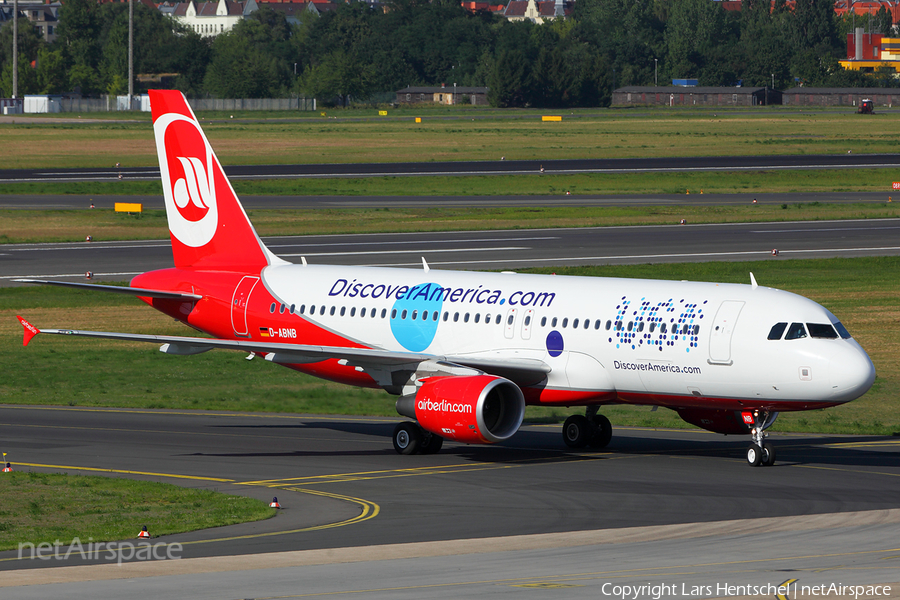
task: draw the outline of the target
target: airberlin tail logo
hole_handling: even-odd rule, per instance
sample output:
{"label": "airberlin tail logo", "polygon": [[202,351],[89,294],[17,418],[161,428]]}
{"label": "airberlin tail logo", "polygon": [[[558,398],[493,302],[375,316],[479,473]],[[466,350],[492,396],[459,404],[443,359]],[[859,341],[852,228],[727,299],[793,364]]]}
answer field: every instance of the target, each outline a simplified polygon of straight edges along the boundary
{"label": "airberlin tail logo", "polygon": [[177,240],[189,247],[202,247],[211,241],[216,232],[218,221],[215,182],[216,162],[209,144],[196,122],[187,116],[176,113],[168,113],[159,117],[154,124],[154,128],[161,171],[161,176],[170,231]]}
{"label": "airberlin tail logo", "polygon": [[173,189],[174,202],[180,214],[189,221],[196,222],[202,220],[208,213],[211,200],[210,182],[207,177],[206,170],[200,159],[193,157],[176,157],[183,167],[184,177],[176,180]]}

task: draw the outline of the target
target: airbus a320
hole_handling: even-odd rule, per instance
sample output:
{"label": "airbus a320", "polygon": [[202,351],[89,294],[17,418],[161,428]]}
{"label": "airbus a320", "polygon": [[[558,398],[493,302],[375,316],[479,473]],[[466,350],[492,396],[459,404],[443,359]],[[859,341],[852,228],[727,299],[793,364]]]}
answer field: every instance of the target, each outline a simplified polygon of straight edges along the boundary
{"label": "airbus a320", "polygon": [[776,454],[765,433],[780,412],[827,408],[856,399],[870,389],[876,374],[870,358],[833,314],[809,298],[762,286],[733,284],[430,270],[423,257],[421,269],[290,264],[272,253],[258,237],[185,97],[178,91],[150,91],[152,115],[175,267],[140,274],[125,287],[81,283],[22,280],[131,294],[158,310],[215,338],[205,338],[37,328],[21,317],[25,345],[38,333],[159,343],[162,353],[192,355],[215,349],[240,350],[301,372],[349,385],[379,388],[397,396],[397,413],[412,419],[396,425],[392,444],[400,454],[437,453],[445,439],[469,444],[490,444],[510,439],[522,425],[526,405],[584,407],[584,414],[571,415],[563,425],[563,443],[572,448],[607,446],[613,429],[598,409],[611,404],[653,405],[674,409],[684,421],[717,433],[751,435],[746,455],[749,465],[773,465]]}

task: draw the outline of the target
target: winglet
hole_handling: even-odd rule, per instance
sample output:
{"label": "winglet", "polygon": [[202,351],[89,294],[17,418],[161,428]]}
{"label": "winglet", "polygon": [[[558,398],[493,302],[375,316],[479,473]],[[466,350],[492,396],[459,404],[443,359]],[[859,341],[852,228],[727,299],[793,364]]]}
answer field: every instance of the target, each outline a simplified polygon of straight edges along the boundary
{"label": "winglet", "polygon": [[22,317],[17,315],[17,318],[24,329],[23,346],[27,346],[33,337],[40,333],[40,330],[38,329]]}

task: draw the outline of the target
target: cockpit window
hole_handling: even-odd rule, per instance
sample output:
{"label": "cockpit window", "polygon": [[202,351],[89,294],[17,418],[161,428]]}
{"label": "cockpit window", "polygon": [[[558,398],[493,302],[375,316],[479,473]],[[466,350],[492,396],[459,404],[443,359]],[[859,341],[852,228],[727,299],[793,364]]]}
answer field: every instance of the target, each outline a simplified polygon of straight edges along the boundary
{"label": "cockpit window", "polygon": [[806,323],[808,330],[811,337],[816,338],[837,339],[838,335],[834,328],[831,324]]}
{"label": "cockpit window", "polygon": [[787,322],[781,322],[775,324],[771,329],[768,335],[767,340],[780,340],[787,326]]}
{"label": "cockpit window", "polygon": [[837,333],[831,325],[831,323],[807,323],[806,327],[809,331],[809,336],[814,337],[823,338],[831,340],[837,340]]}
{"label": "cockpit window", "polygon": [[839,322],[835,322],[833,325],[842,339],[849,339],[852,337],[848,330]]}
{"label": "cockpit window", "polygon": [[792,323],[788,329],[785,340],[790,340],[803,338],[807,337],[806,331],[802,323]]}

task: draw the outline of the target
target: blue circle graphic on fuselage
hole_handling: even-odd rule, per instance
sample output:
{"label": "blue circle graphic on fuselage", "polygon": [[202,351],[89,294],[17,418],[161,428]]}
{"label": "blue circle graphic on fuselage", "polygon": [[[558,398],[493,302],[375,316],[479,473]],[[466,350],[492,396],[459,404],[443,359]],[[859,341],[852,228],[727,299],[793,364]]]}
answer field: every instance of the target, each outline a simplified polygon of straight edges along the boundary
{"label": "blue circle graphic on fuselage", "polygon": [[558,331],[554,330],[547,335],[546,344],[547,350],[551,357],[556,357],[560,356],[564,349],[564,343],[562,335]]}
{"label": "blue circle graphic on fuselage", "polygon": [[437,283],[422,283],[411,287],[401,299],[395,301],[390,322],[391,330],[395,339],[407,350],[417,352],[425,350],[434,340],[440,319],[443,301],[442,289]]}

